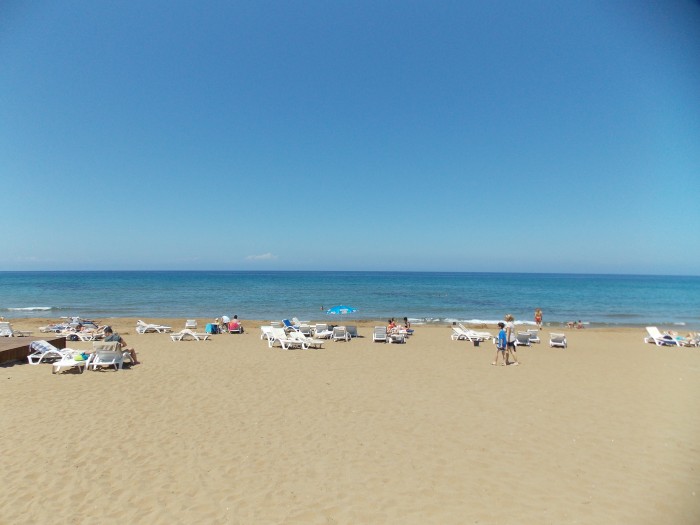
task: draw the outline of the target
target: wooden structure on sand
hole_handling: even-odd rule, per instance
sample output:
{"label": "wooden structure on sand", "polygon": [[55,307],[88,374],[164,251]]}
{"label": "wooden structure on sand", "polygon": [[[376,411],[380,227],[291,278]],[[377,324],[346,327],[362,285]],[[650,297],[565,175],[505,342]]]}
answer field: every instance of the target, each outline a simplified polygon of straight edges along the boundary
{"label": "wooden structure on sand", "polygon": [[64,336],[57,337],[53,334],[47,334],[47,337],[0,337],[0,365],[5,365],[17,361],[27,363],[27,357],[30,353],[29,346],[33,340],[45,340],[54,346],[60,349],[66,348],[66,340]]}

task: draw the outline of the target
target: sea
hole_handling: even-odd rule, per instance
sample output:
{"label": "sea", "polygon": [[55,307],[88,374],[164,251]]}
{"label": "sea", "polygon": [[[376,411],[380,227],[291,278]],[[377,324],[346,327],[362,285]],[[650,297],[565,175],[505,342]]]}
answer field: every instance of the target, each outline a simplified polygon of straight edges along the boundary
{"label": "sea", "polygon": [[577,320],[589,326],[640,326],[653,325],[700,331],[700,276],[601,275],[509,273],[299,271],[34,271],[29,272],[0,272],[0,315],[7,319],[35,317],[59,319],[74,316],[97,320],[114,317],[203,319],[237,315],[242,319],[277,320],[295,317],[312,321],[337,320],[325,312],[333,306],[344,305],[356,309],[346,318],[380,320],[408,317],[412,323],[452,323],[493,324],[509,313],[515,316],[517,324],[533,324],[534,308],[542,308],[545,326],[558,326]]}

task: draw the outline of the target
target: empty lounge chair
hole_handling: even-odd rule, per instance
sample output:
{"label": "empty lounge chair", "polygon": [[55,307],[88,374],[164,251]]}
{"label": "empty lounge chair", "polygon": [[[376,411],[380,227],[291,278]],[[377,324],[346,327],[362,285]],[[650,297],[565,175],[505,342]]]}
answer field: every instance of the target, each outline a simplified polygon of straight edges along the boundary
{"label": "empty lounge chair", "polygon": [[556,347],[567,348],[567,342],[566,335],[562,333],[550,333],[550,339],[549,343],[550,347]]}
{"label": "empty lounge chair", "polygon": [[351,338],[347,331],[345,326],[337,326],[333,328],[332,337],[333,341],[350,341]]}
{"label": "empty lounge chair", "polygon": [[58,348],[44,340],[37,340],[30,343],[29,347],[30,353],[27,357],[29,365],[36,365],[42,362],[50,362],[62,359],[65,357],[70,358],[81,352],[77,350],[73,350],[69,348],[63,349]]}
{"label": "empty lounge chair", "polygon": [[373,342],[382,342],[386,343],[388,341],[387,328],[384,326],[375,326],[373,332]]}
{"label": "empty lounge chair", "polygon": [[328,329],[328,325],[324,323],[320,323],[315,325],[314,333],[314,337],[320,339],[327,339],[332,337],[333,332]]}
{"label": "empty lounge chair", "polygon": [[32,332],[26,331],[22,331],[13,329],[10,322],[4,321],[0,323],[0,337],[17,337],[30,336]]}
{"label": "empty lounge chair", "polygon": [[141,320],[137,321],[136,329],[137,333],[141,334],[150,333],[167,333],[172,331],[172,328],[169,326],[161,325],[146,323]]}
{"label": "empty lounge chair", "polygon": [[174,341],[184,341],[189,340],[202,341],[209,340],[212,334],[206,333],[198,333],[192,330],[188,329],[184,329],[179,332],[170,334],[171,339]]}
{"label": "empty lounge chair", "polygon": [[292,334],[287,334],[283,328],[273,327],[272,330],[272,338],[268,340],[268,346],[272,347],[278,344],[283,349],[305,348],[304,341],[301,340],[292,336]]}
{"label": "empty lounge chair", "polygon": [[530,340],[530,336],[529,332],[525,332],[519,331],[520,332],[516,332],[516,340],[515,342],[516,346],[529,346],[531,345]]}
{"label": "empty lounge chair", "polygon": [[539,337],[539,330],[537,329],[529,329],[526,331],[530,334],[529,339],[531,343],[540,343],[541,341]]}

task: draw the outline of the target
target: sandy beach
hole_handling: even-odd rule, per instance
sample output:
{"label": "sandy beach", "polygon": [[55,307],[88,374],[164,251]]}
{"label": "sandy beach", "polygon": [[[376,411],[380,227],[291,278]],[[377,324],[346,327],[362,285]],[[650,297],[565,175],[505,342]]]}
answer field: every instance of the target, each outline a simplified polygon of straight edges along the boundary
{"label": "sandy beach", "polygon": [[[643,343],[643,329],[566,329],[569,349],[549,348],[547,326],[542,332],[542,343],[519,351],[522,366],[493,367],[494,345],[451,340],[449,326],[419,326],[406,345],[372,343],[372,322],[358,323],[360,337],[350,342],[329,342],[317,350],[271,350],[259,336],[260,322],[245,321],[245,335],[216,335],[209,341],[174,342],[165,334],[136,334],[135,319],[112,319],[108,322],[137,350],[142,364],[124,370],[52,374],[50,365],[15,364],[1,367],[3,388],[0,523],[58,523],[405,524],[465,524],[696,524],[700,513],[700,349],[659,347]],[[48,319],[13,320],[13,327],[37,331]],[[144,319],[182,329],[184,319]],[[68,342],[69,348],[90,349],[89,342]]]}

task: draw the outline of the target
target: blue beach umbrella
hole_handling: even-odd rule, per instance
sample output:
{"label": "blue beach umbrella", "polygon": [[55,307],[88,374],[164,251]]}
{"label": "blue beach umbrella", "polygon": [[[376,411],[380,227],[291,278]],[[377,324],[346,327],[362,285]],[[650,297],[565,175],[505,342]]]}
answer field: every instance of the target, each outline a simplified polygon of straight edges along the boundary
{"label": "blue beach umbrella", "polygon": [[351,306],[340,305],[329,308],[326,313],[329,315],[339,315],[344,314],[353,313],[357,311],[356,309]]}

